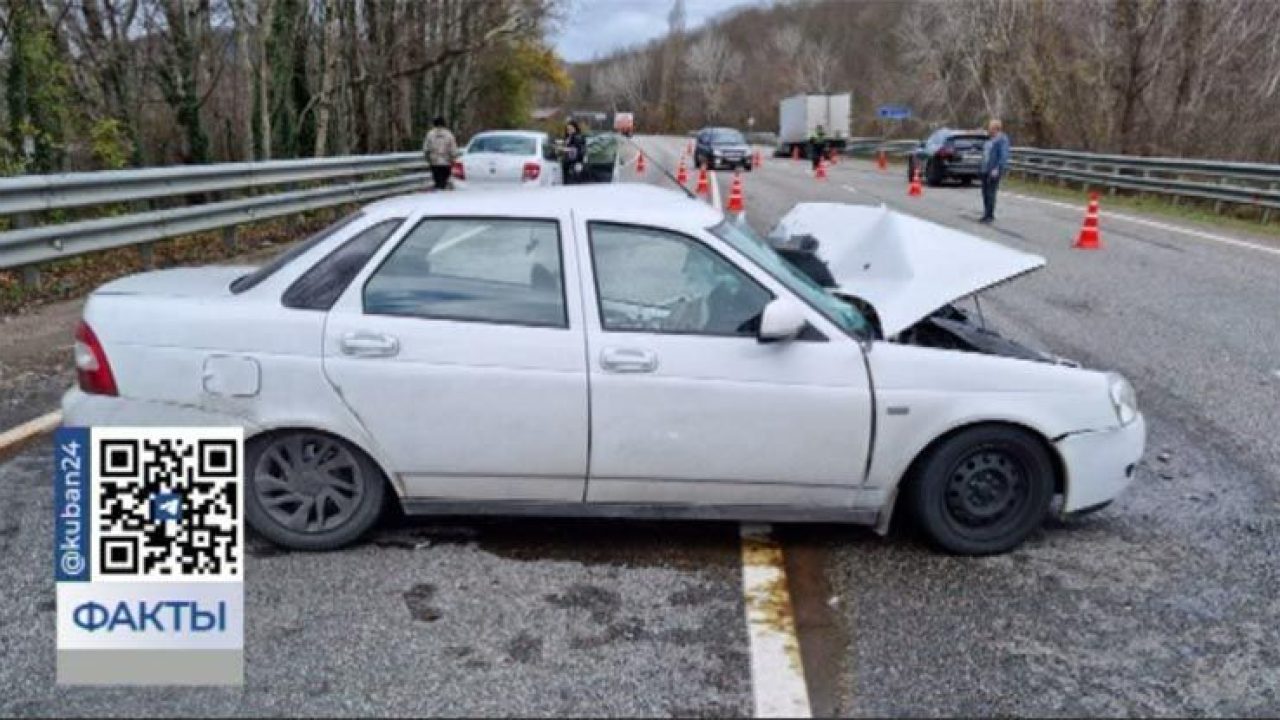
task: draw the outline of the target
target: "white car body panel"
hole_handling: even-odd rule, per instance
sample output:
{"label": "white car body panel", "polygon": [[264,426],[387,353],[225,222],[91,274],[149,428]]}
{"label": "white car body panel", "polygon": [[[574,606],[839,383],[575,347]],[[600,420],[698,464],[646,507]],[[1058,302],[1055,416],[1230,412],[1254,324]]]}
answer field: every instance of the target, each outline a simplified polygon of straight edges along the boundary
{"label": "white car body panel", "polygon": [[[545,187],[563,184],[562,169],[558,160],[546,157],[545,151],[552,142],[548,134],[532,131],[493,131],[478,133],[473,137],[459,160],[464,168],[465,180],[459,185],[468,189],[490,189],[520,187]],[[492,138],[496,136],[513,136],[534,141],[533,152],[528,154],[515,154],[491,152],[478,152],[471,149],[477,139]],[[523,168],[526,163],[537,163],[540,169],[538,177],[533,180],[523,180]]]}
{"label": "white car body panel", "polygon": [[774,241],[784,241],[799,235],[812,235],[819,243],[815,254],[825,262],[842,290],[870,302],[877,309],[885,336],[893,337],[944,305],[1045,265],[1043,258],[884,207],[828,203],[800,203],[787,213],[769,234]]}
{"label": "white car body panel", "polygon": [[[1067,512],[1114,498],[1127,482],[1125,470],[1141,456],[1145,428],[1141,419],[1122,427],[1110,402],[1106,374],[1058,365],[876,341],[865,346],[806,305],[809,323],[829,340],[760,344],[748,339],[602,332],[585,229],[591,220],[655,227],[684,234],[716,250],[779,297],[791,291],[706,230],[724,219],[720,210],[647,186],[604,185],[530,192],[417,194],[375,202],[354,222],[315,244],[250,290],[234,295],[227,286],[244,268],[213,268],[146,273],[109,283],[90,296],[83,315],[101,341],[121,394],[112,398],[71,389],[63,399],[64,422],[70,425],[241,425],[249,436],[284,428],[315,428],[349,440],[376,460],[402,498],[764,507],[885,512],[911,460],[939,436],[967,424],[992,421],[1018,424],[1042,435],[1064,467]],[[551,218],[559,220],[568,329],[363,315],[361,301],[363,282],[419,219],[433,216]],[[285,308],[280,296],[304,271],[362,230],[391,218],[404,220],[328,312]],[[605,346],[640,344],[660,355],[659,371],[641,378],[603,372],[596,360]],[[395,358],[345,358],[338,345],[345,333],[363,330],[395,334],[401,346]]]}

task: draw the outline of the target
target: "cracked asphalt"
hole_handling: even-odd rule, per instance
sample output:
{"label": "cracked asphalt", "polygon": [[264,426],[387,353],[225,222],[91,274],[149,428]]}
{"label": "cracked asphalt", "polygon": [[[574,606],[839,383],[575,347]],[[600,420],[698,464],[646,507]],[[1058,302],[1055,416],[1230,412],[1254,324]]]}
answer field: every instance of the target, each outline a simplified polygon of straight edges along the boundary
{"label": "cracked asphalt", "polygon": [[[976,189],[926,187],[923,199],[908,199],[900,165],[883,174],[866,161],[841,161],[824,184],[811,179],[806,163],[767,158],[763,168],[744,176],[748,222],[765,231],[798,200],[882,203],[1048,257],[1048,268],[989,292],[983,306],[989,323],[1015,338],[1096,367],[1118,369],[1134,382],[1149,425],[1149,449],[1131,489],[1109,508],[1087,518],[1051,522],[1022,548],[1003,556],[971,560],[937,555],[904,527],[883,539],[864,529],[825,525],[781,527],[812,705],[822,715],[1197,715],[1276,716],[1280,710],[1280,432],[1280,257],[1108,218],[1102,199],[1103,251],[1089,254],[1069,249],[1084,212],[1002,194],[994,228],[976,225],[980,201]],[[0,466],[0,715],[573,715],[720,716],[752,713],[737,528],[731,524],[594,522],[547,520],[391,520],[363,545],[333,554],[287,553],[253,539],[247,569],[246,687],[239,689],[93,689],[55,687],[49,443],[43,441]],[[69,337],[79,306],[68,302],[0,322],[0,430],[47,412],[70,380]],[[672,169],[683,139],[640,138],[651,160]],[[644,181],[667,183],[652,162]],[[724,198],[729,174],[719,173]]]}

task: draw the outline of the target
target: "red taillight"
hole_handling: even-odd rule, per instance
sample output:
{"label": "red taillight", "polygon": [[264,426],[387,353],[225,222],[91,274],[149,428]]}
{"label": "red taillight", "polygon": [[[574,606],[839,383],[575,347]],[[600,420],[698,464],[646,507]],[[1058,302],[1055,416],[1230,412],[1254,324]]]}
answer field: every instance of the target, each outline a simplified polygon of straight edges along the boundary
{"label": "red taillight", "polygon": [[453,177],[459,180],[466,180],[464,165],[459,161],[452,162],[452,168],[451,172]]}
{"label": "red taillight", "polygon": [[87,393],[114,396],[118,394],[115,381],[105,353],[95,334],[87,323],[81,321],[76,329],[74,350],[79,388]]}
{"label": "red taillight", "polygon": [[937,156],[940,158],[949,158],[953,157],[954,153],[953,147],[944,146],[937,151]]}
{"label": "red taillight", "polygon": [[540,175],[541,167],[539,163],[533,162],[526,162],[523,167],[522,180],[526,181],[537,180]]}

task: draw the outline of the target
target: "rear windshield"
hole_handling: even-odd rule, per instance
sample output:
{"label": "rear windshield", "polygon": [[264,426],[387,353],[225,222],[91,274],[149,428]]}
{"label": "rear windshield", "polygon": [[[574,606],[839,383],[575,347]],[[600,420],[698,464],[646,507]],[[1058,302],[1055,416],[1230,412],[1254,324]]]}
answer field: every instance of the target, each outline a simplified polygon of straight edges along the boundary
{"label": "rear windshield", "polygon": [[296,244],[254,271],[238,278],[231,283],[230,290],[234,293],[241,293],[250,289],[263,281],[295,259],[359,218],[364,214],[361,210],[330,225],[304,241]]}
{"label": "rear windshield", "polygon": [[712,130],[710,141],[714,144],[746,144],[742,134],[735,130]]}
{"label": "rear windshield", "polygon": [[511,135],[487,135],[473,138],[468,148],[468,153],[490,153],[514,155],[535,155],[536,140],[530,137]]}

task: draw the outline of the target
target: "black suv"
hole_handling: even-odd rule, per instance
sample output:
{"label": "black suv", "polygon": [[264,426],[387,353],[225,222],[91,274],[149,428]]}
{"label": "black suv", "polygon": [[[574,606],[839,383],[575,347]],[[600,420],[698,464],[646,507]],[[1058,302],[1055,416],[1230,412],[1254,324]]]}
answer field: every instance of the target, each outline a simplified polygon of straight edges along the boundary
{"label": "black suv", "polygon": [[984,145],[989,137],[985,132],[943,128],[934,132],[908,156],[908,179],[912,177],[919,166],[922,179],[930,186],[940,186],[947,178],[955,178],[965,185],[980,177]]}
{"label": "black suv", "polygon": [[741,167],[748,171],[752,171],[752,151],[741,132],[735,129],[720,127],[704,128],[697,133],[694,162],[696,167],[704,165],[714,170],[720,167],[733,168]]}

